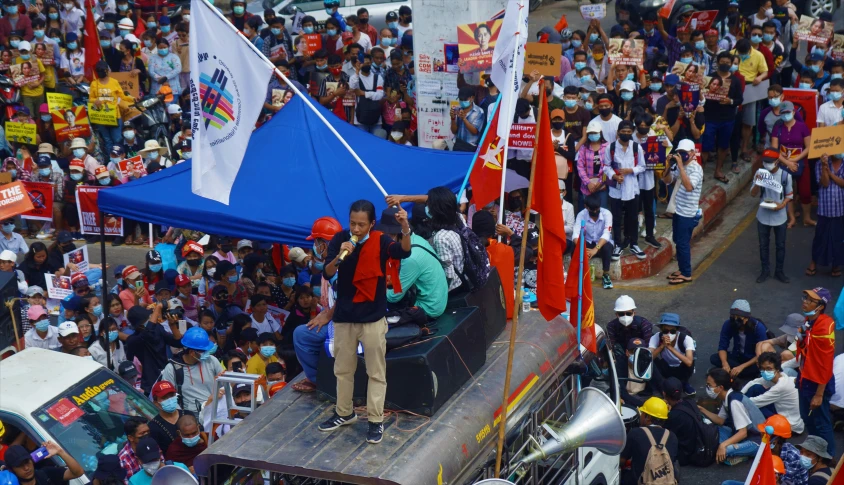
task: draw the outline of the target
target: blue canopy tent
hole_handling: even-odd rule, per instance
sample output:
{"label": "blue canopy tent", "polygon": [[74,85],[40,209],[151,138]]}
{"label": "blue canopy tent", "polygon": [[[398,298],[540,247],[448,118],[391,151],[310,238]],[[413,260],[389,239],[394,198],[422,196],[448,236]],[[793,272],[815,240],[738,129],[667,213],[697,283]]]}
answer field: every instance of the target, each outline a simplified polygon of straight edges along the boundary
{"label": "blue canopy tent", "polygon": [[[253,133],[242,165],[235,180],[229,206],[193,194],[191,190],[191,162],[186,162],[124,185],[100,191],[98,202],[100,210],[135,220],[229,236],[306,246],[313,221],[322,216],[333,216],[346,226],[350,204],[357,199],[369,199],[379,212],[387,207],[382,194],[340,142],[300,98],[294,97],[277,115]],[[425,193],[432,187],[444,185],[457,192],[471,162],[472,153],[456,153],[402,146],[377,138],[341,120],[323,108],[317,107],[366,164],[388,193],[403,194]]]}

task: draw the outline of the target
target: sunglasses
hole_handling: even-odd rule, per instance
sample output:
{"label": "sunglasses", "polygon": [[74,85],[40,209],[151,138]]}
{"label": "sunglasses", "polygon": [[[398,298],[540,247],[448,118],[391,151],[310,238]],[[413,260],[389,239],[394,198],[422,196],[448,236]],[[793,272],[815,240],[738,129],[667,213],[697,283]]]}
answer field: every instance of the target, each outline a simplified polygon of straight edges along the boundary
{"label": "sunglasses", "polygon": [[626,311],[624,312],[616,312],[616,315],[619,316],[633,316],[635,312],[631,311]]}
{"label": "sunglasses", "polygon": [[678,332],[677,329],[668,329],[666,330],[662,330],[661,333],[664,334],[675,334]]}

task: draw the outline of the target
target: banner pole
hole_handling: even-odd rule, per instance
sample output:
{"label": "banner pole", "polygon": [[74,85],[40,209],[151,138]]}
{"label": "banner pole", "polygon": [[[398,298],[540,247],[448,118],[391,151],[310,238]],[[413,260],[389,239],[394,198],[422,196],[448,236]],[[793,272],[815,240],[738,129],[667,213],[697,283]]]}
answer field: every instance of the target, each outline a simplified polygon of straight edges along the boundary
{"label": "banner pole", "polygon": [[[581,224],[579,240],[579,261],[578,290],[577,343],[578,352],[582,359],[581,344],[582,322],[583,284],[584,260],[585,252],[584,246],[585,238],[584,240],[585,225],[586,221],[582,219]],[[578,374],[577,383],[577,389],[580,390],[581,383],[580,376]]]}
{"label": "banner pole", "polygon": [[[107,269],[106,258],[105,229],[105,218],[106,214],[102,211],[99,211],[100,246],[101,254],[102,280],[102,288],[103,300],[105,300],[105,296],[108,295]],[[111,343],[106,337],[106,343],[102,346],[105,347],[107,361],[107,368],[111,370],[112,366]]]}

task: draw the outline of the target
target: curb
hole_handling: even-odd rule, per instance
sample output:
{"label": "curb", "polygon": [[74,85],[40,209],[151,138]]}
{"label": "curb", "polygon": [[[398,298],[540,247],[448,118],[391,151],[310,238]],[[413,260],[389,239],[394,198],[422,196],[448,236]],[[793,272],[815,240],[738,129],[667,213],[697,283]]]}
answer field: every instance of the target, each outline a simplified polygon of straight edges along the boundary
{"label": "curb", "polygon": [[[646,259],[640,260],[629,254],[624,256],[618,261],[612,262],[610,270],[612,280],[631,280],[648,278],[657,274],[671,262],[676,252],[672,239],[673,233],[670,224],[667,229],[656,237],[663,247],[657,249],[649,246],[645,249]],[[725,185],[720,183],[707,189],[701,196],[700,207],[703,213],[701,223],[694,229],[692,239],[693,241],[702,235],[734,198],[738,196],[751,180],[753,173],[753,164],[743,163],[741,172],[736,176],[731,176],[729,183]],[[710,160],[710,165],[714,166],[714,160]]]}

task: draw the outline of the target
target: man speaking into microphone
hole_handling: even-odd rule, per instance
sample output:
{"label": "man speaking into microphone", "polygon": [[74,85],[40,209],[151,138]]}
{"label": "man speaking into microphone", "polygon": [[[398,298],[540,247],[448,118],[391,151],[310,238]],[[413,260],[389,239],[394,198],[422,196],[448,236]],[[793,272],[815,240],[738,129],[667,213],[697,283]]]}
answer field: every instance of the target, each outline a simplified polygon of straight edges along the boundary
{"label": "man speaking into microphone", "polygon": [[368,377],[367,408],[369,426],[366,441],[373,444],[381,442],[383,434],[383,413],[386,390],[386,335],[388,327],[385,317],[387,307],[386,280],[389,275],[394,284],[398,281],[398,260],[409,257],[411,250],[411,234],[406,211],[400,208],[395,215],[404,236],[399,243],[374,228],[375,222],[375,207],[369,200],[359,200],[350,205],[350,232],[342,231],[335,234],[328,246],[324,277],[331,279],[336,275],[336,301],[333,314],[335,363],[334,370],[337,382],[337,399],[334,415],[319,425],[320,431],[330,431],[357,421],[353,407],[354,374],[356,370],[358,341],[363,345],[366,369]]}

